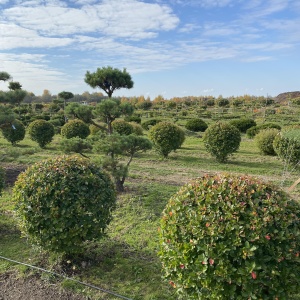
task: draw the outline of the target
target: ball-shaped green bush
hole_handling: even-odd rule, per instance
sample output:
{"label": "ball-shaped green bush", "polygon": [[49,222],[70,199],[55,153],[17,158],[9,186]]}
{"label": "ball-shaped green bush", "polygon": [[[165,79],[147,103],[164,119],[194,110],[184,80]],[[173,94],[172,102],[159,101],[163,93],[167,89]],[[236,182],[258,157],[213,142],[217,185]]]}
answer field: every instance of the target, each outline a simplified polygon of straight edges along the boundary
{"label": "ball-shaped green bush", "polygon": [[121,120],[117,119],[112,122],[112,125],[113,131],[121,135],[129,135],[133,133],[133,126],[129,123],[123,120]]}
{"label": "ball-shaped green bush", "polygon": [[130,115],[132,116],[127,116],[123,119],[127,122],[134,122],[140,124],[141,124],[141,117],[140,117],[136,115]]}
{"label": "ball-shaped green bush", "polygon": [[281,160],[285,163],[294,167],[298,167],[299,166],[300,158],[300,128],[294,127],[295,128],[291,127],[292,128],[287,128],[283,130],[274,138],[273,145],[275,151]]}
{"label": "ball-shaped green bush", "polygon": [[207,123],[201,119],[192,119],[187,121],[185,126],[188,130],[196,132],[204,132],[208,127]]}
{"label": "ball-shaped green bush", "polygon": [[246,133],[247,130],[252,127],[257,125],[255,121],[253,119],[243,118],[242,119],[238,119],[230,121],[230,124],[236,127],[242,133]]}
{"label": "ball-shaped green bush", "polygon": [[160,229],[160,256],[162,263],[164,275],[170,284],[189,299],[288,299],[295,293],[299,291],[300,279],[299,275],[300,269],[299,251],[300,247],[300,205],[277,187],[248,176],[220,175],[206,175],[189,183],[180,189],[178,193],[172,196],[163,212]]}
{"label": "ball-shaped green bush", "polygon": [[228,158],[228,156],[232,154],[238,150],[240,145],[241,139],[241,135],[238,129],[234,126],[227,123],[219,122],[209,126],[205,132],[203,138],[204,144],[207,151],[220,162],[225,162]]}
{"label": "ball-shaped green bush", "polygon": [[273,146],[273,142],[276,136],[278,135],[279,131],[280,130],[273,128],[269,128],[271,129],[266,129],[259,131],[259,133],[255,136],[255,140],[258,147],[260,151],[263,155],[276,155],[276,153]]}
{"label": "ball-shaped green bush", "polygon": [[2,133],[4,138],[8,141],[13,145],[15,145],[20,141],[22,141],[25,137],[25,131],[26,133],[25,127],[22,122],[16,119],[16,120],[13,121],[12,125],[1,128]]}
{"label": "ball-shaped green bush", "polygon": [[37,142],[41,148],[43,148],[52,141],[53,137],[55,134],[55,129],[53,125],[47,121],[39,119],[34,121],[30,123],[28,127],[28,131],[29,135],[32,140]]}
{"label": "ball-shaped green bush", "polygon": [[277,124],[273,123],[265,123],[260,125],[254,126],[246,130],[247,137],[252,138],[254,138],[256,134],[260,133],[259,132],[259,131],[270,128],[274,128],[280,130],[281,130],[281,126]]}
{"label": "ball-shaped green bush", "polygon": [[179,149],[183,143],[185,139],[185,135],[183,130],[178,126],[174,124],[167,122],[160,122],[152,127],[149,131],[149,138],[153,143],[154,147],[159,154],[166,158],[170,152]]}
{"label": "ball-shaped green bush", "polygon": [[142,123],[141,126],[144,128],[142,129],[148,130],[153,126],[159,123],[160,122],[162,121],[155,119],[150,119],[152,120],[148,120]]}
{"label": "ball-shaped green bush", "polygon": [[88,125],[82,121],[78,119],[74,119],[67,122],[61,129],[61,135],[65,138],[69,139],[74,137],[78,137],[84,139],[90,134],[90,130]]}
{"label": "ball-shaped green bush", "polygon": [[131,124],[133,128],[133,132],[132,133],[138,136],[141,136],[145,133],[143,133],[143,129],[141,125],[135,122],[130,122],[130,124]]}
{"label": "ball-shaped green bush", "polygon": [[83,242],[100,238],[104,233],[105,229],[111,220],[111,213],[115,206],[116,197],[114,187],[109,176],[98,166],[91,163],[86,159],[80,158],[76,156],[62,156],[42,161],[30,167],[24,172],[20,174],[13,189],[13,199],[16,203],[16,213],[18,217],[21,231],[32,243],[38,245],[47,250],[59,253],[74,254],[82,251]]}

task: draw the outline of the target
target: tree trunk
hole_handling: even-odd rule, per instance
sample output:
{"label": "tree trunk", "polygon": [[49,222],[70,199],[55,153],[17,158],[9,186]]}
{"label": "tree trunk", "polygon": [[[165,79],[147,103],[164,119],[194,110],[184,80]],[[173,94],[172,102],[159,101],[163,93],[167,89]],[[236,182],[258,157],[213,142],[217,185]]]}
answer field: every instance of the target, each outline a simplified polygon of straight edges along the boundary
{"label": "tree trunk", "polygon": [[115,180],[116,188],[117,192],[124,192],[124,181],[119,179],[117,179]]}

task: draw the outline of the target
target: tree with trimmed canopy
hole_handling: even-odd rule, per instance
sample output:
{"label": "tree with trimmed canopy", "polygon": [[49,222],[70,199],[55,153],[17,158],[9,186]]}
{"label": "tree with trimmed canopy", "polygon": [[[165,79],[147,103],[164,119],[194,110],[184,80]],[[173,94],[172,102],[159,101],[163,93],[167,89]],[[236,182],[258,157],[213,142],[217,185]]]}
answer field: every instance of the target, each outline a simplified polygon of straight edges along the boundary
{"label": "tree with trimmed canopy", "polygon": [[91,74],[88,70],[85,75],[85,82],[93,88],[99,87],[101,89],[107,94],[110,99],[114,91],[123,88],[130,89],[133,87],[134,83],[131,78],[131,75],[127,72],[125,68],[122,71],[116,68],[112,68],[111,66],[106,66],[108,67],[97,68],[96,72],[92,73]]}

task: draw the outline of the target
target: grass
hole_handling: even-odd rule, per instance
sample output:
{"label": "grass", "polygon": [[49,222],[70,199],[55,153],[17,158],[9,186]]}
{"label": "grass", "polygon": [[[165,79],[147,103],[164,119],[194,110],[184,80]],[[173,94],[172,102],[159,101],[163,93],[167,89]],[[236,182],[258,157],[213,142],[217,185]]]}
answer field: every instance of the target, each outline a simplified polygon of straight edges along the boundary
{"label": "grass", "polygon": [[[198,177],[205,173],[228,172],[239,174],[247,174],[262,178],[266,181],[270,181],[285,188],[289,187],[300,176],[296,171],[284,170],[282,163],[275,157],[261,156],[253,140],[247,139],[244,135],[239,151],[230,158],[227,163],[223,164],[218,163],[206,153],[200,134],[189,134],[182,148],[171,154],[168,159],[162,159],[153,151],[139,154],[131,163],[128,180],[125,182],[126,192],[118,196],[117,208],[114,213],[114,217],[107,231],[107,237],[99,241],[89,243],[83,256],[79,260],[74,259],[65,266],[60,257],[49,255],[32,248],[20,236],[13,214],[14,203],[11,202],[11,189],[6,189],[0,200],[0,255],[24,262],[42,266],[59,272],[63,272],[80,280],[137,300],[173,300],[178,298],[169,284],[161,279],[161,265],[157,255],[158,245],[158,230],[161,213],[171,195],[192,178]],[[62,154],[57,148],[60,138],[56,135],[54,141],[45,149],[41,149],[27,138],[14,148],[2,138],[0,138],[0,157],[3,163],[29,165],[42,159],[52,156]],[[67,280],[61,280],[61,286],[94,299],[118,299],[114,297]],[[18,267],[0,259],[0,273]],[[294,196],[298,198],[299,188],[294,191]],[[89,154],[92,159],[97,159],[97,154]]]}

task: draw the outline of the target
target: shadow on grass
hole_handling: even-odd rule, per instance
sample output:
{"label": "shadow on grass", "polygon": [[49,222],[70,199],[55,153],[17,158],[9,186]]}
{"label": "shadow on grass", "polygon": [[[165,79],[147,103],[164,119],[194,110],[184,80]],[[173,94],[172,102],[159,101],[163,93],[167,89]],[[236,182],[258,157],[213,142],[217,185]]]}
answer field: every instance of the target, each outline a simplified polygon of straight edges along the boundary
{"label": "shadow on grass", "polygon": [[134,299],[162,299],[175,299],[174,291],[161,279],[161,264],[156,254],[150,254],[146,251],[136,249],[124,242],[109,238],[101,239],[97,244],[92,244],[86,253],[86,257],[89,267],[82,271],[82,275],[92,284],[105,286],[108,284],[109,288],[122,294]]}

